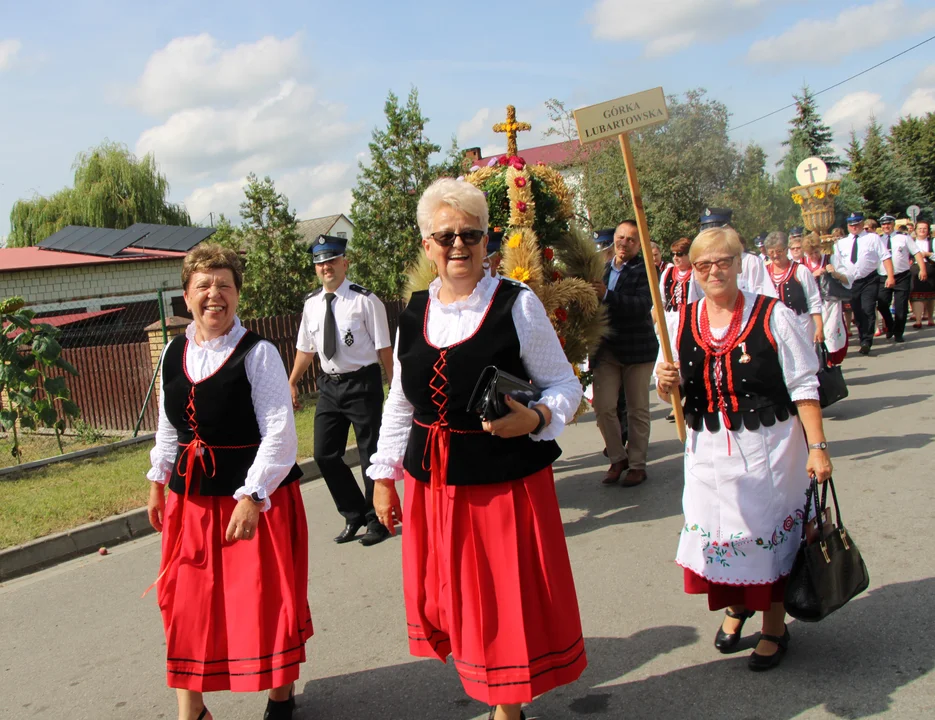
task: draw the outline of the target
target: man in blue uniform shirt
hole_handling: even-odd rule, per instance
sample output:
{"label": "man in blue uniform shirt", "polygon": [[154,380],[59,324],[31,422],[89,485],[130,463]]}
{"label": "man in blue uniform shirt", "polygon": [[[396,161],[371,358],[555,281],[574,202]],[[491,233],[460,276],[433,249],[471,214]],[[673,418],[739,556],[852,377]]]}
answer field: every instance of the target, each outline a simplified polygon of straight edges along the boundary
{"label": "man in blue uniform shirt", "polygon": [[[311,248],[317,274],[324,286],[307,296],[297,341],[297,353],[290,379],[294,405],[298,408],[298,384],[318,353],[322,370],[316,381],[319,389],[314,428],[314,457],[339,512],[345,518],[345,528],[334,540],[340,544],[352,541],[365,524],[367,531],[360,541],[365,546],[377,544],[389,536],[388,530],[377,520],[373,506],[373,482],[365,473],[376,450],[382,416],[383,388],[379,362],[383,364],[388,380],[392,382],[393,365],[392,346],[385,309],[381,301],[368,290],[347,280],[346,239],[320,235]],[[366,492],[362,493],[352,472],[343,459],[351,424],[354,428]]]}

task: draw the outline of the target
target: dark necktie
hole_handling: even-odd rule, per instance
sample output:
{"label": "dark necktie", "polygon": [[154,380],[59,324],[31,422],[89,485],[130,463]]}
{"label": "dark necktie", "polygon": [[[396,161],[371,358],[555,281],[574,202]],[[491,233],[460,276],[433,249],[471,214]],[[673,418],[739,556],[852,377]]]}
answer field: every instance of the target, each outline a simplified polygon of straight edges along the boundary
{"label": "dark necktie", "polygon": [[886,235],[886,241],[887,249],[888,251],[892,251],[891,240],[890,235]]}
{"label": "dark necktie", "polygon": [[852,263],[856,264],[858,259],[858,236],[855,235],[852,246],[850,260]]}
{"label": "dark necktie", "polygon": [[336,341],[337,331],[335,318],[332,306],[332,303],[335,298],[335,293],[326,293],[324,297],[326,301],[326,309],[324,327],[324,335],[322,352],[325,358],[330,360],[334,355],[336,351]]}

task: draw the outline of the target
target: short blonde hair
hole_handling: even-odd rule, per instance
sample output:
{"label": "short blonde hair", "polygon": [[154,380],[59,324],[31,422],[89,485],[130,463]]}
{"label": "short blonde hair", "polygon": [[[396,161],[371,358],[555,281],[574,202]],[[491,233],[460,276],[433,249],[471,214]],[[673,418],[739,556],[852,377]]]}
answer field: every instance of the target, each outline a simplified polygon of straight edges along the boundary
{"label": "short blonde hair", "polygon": [[722,248],[730,255],[740,257],[744,251],[738,234],[732,227],[726,226],[706,229],[696,236],[689,250],[689,258],[693,262],[702,254],[717,248]]}
{"label": "short blonde hair", "polygon": [[802,244],[801,246],[804,253],[808,254],[816,250],[821,250],[821,242],[819,234],[813,231],[802,239]]}
{"label": "short blonde hair", "polygon": [[182,268],[182,283],[183,289],[188,290],[188,285],[193,274],[210,270],[220,270],[227,269],[232,272],[237,291],[241,292],[243,281],[243,264],[237,252],[217,244],[199,244],[185,256]]}
{"label": "short blonde hair", "polygon": [[486,233],[488,229],[489,213],[486,196],[483,192],[468,182],[451,178],[440,178],[431,184],[425,191],[419,201],[417,208],[417,221],[422,237],[427,238],[432,234],[434,217],[438,210],[444,205],[478,219],[480,225],[479,229]]}

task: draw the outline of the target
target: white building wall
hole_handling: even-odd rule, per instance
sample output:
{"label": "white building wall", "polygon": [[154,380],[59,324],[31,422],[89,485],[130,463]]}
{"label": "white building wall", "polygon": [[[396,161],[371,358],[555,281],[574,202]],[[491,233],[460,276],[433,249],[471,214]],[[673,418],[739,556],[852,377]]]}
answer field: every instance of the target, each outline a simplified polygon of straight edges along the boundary
{"label": "white building wall", "polygon": [[152,299],[158,289],[165,290],[164,296],[171,309],[171,298],[182,294],[181,285],[182,258],[163,260],[153,260],[55,268],[42,268],[30,270],[0,272],[0,298],[23,297],[27,305],[39,312],[82,309],[97,310],[104,304],[108,305]]}
{"label": "white building wall", "polygon": [[346,237],[350,243],[353,239],[353,234],[354,228],[353,224],[342,215],[328,233],[329,235],[337,237]]}

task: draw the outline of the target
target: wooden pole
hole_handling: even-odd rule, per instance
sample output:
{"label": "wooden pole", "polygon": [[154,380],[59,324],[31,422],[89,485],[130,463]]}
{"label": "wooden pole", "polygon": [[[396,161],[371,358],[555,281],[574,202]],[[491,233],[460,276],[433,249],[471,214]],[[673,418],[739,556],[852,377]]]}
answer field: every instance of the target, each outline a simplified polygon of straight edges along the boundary
{"label": "wooden pole", "polygon": [[[659,281],[652,253],[650,236],[628,134],[623,133],[618,136],[625,164],[627,178],[633,202],[640,238],[643,256],[657,322],[659,339],[665,361],[671,364],[673,360],[665,315],[664,306],[659,288]],[[679,440],[684,443],[687,437],[679,389],[675,387],[670,394]]]}

